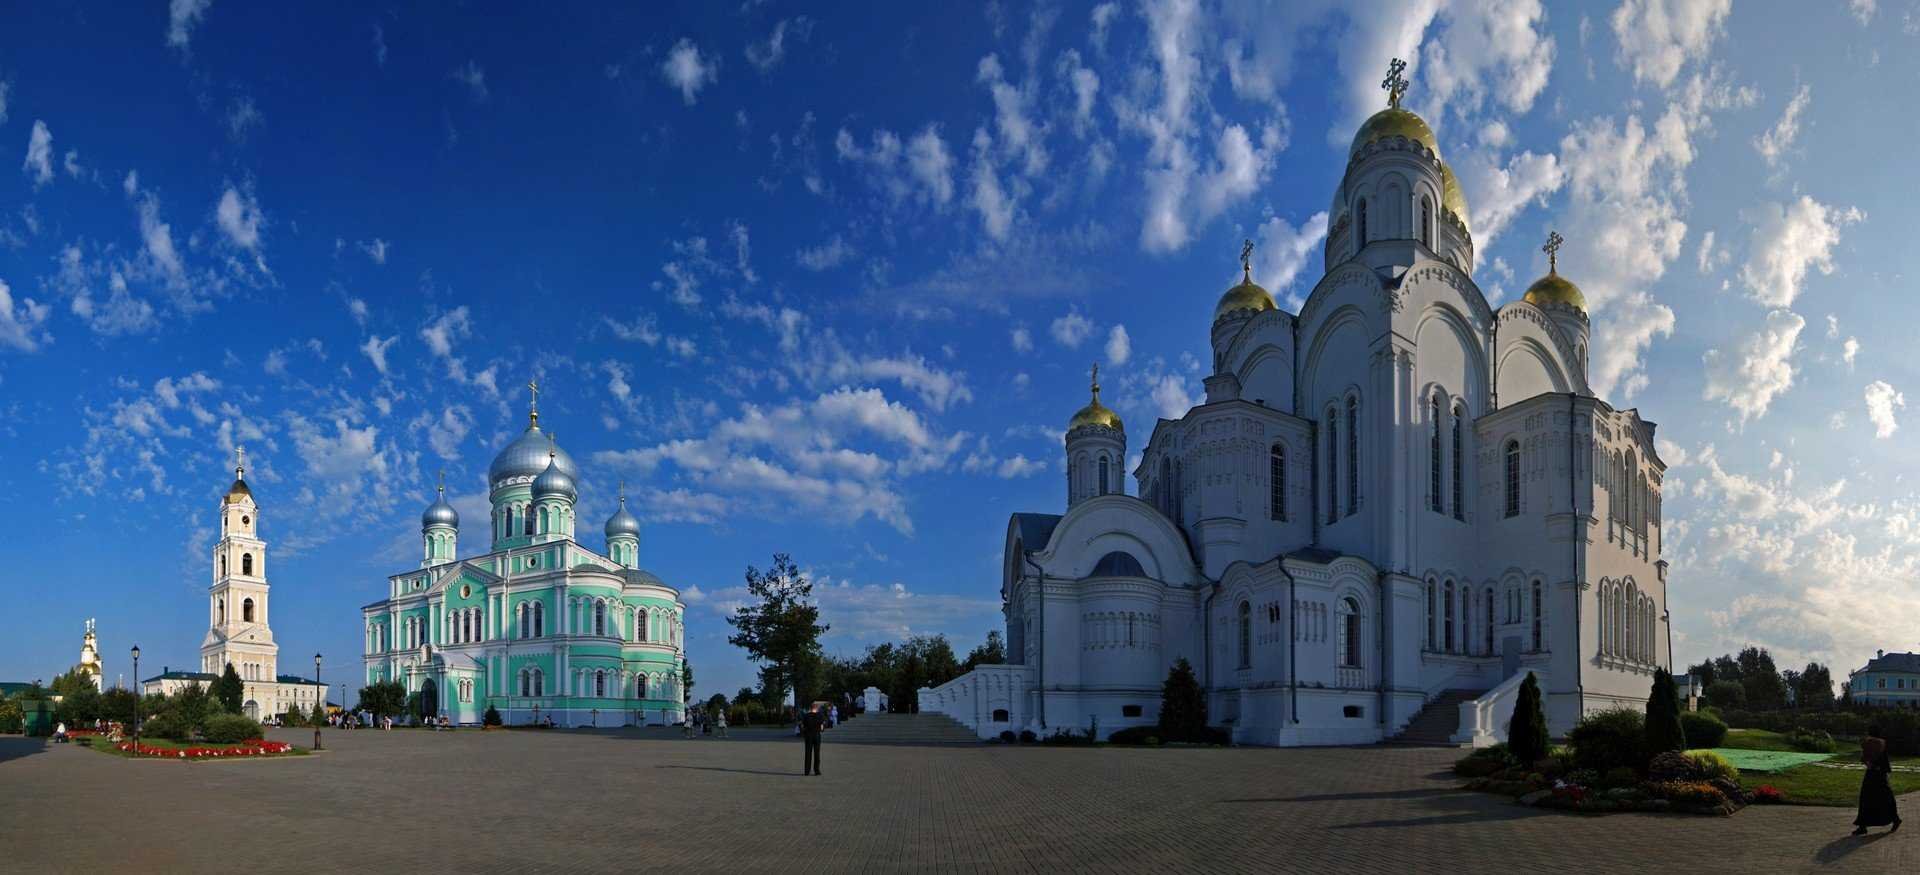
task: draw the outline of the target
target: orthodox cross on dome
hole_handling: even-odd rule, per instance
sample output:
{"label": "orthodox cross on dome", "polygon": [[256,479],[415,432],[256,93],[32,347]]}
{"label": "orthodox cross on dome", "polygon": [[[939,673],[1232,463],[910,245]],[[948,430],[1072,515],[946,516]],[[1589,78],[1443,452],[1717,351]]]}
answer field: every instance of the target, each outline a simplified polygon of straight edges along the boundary
{"label": "orthodox cross on dome", "polygon": [[624,485],[625,485],[624,478],[619,479],[618,493],[619,499],[621,505],[624,506],[625,502]]}
{"label": "orthodox cross on dome", "polygon": [[1557,274],[1557,251],[1565,242],[1563,237],[1554,231],[1550,231],[1547,242],[1541,249],[1549,255],[1550,267],[1550,274]]}
{"label": "orthodox cross on dome", "polygon": [[440,494],[444,494],[444,468],[442,468],[437,470],[437,489]]}
{"label": "orthodox cross on dome", "polygon": [[89,618],[86,622],[86,633],[90,636],[94,634],[95,630],[95,619]]}
{"label": "orthodox cross on dome", "polygon": [[1097,403],[1100,389],[1097,377],[1098,371],[1098,365],[1096,361],[1091,367],[1090,388],[1093,399]]}
{"label": "orthodox cross on dome", "polygon": [[539,386],[537,378],[526,384],[530,391],[530,423],[537,424],[538,416],[537,404],[539,391]]}
{"label": "orthodox cross on dome", "polygon": [[236,447],[236,479],[244,479],[245,463],[245,450],[243,445]]}
{"label": "orthodox cross on dome", "polygon": [[1251,256],[1254,250],[1254,243],[1249,239],[1244,239],[1243,246],[1240,255],[1243,267],[1243,280],[1247,282],[1251,282],[1250,275],[1250,262]]}
{"label": "orthodox cross on dome", "polygon": [[1390,63],[1388,75],[1381,83],[1381,87],[1389,92],[1389,108],[1399,108],[1403,95],[1409,84],[1403,74],[1406,67],[1406,62],[1395,57]]}

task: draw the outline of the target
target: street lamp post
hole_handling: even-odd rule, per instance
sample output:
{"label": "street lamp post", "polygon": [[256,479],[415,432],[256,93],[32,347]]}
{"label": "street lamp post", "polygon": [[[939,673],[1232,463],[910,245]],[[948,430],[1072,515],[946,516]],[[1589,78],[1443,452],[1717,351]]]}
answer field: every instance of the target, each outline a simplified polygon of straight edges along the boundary
{"label": "street lamp post", "polygon": [[[320,683],[321,663],[322,656],[317,651],[314,657],[315,669],[315,687],[321,701],[316,707],[317,712],[324,713],[324,686]],[[314,737],[313,750],[323,750],[322,733],[319,725],[316,721],[314,728]]]}
{"label": "street lamp post", "polygon": [[140,655],[140,649],[136,643],[131,649],[131,656],[133,661],[136,686],[136,694],[134,714],[134,747],[137,754],[139,747],[139,736],[141,723],[140,718],[140,711],[143,703],[141,693],[139,689],[141,683],[139,678],[138,663]]}

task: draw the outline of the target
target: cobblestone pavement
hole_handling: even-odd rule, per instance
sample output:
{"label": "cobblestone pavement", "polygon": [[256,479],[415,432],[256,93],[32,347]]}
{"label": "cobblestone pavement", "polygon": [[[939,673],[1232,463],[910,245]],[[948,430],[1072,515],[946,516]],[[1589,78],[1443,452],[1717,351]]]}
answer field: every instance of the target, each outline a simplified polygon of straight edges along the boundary
{"label": "cobblestone pavement", "polygon": [[[824,744],[824,777],[801,777],[799,741],[775,731],[736,730],[733,740],[682,739],[672,731],[326,732],[326,753],[298,758],[189,764],[124,760],[79,748],[0,738],[0,869],[19,872],[234,872],[335,860],[355,871],[448,871],[787,870],[808,860],[835,870],[1320,872],[1645,871],[1640,854],[1699,872],[1916,871],[1920,866],[1920,830],[1850,839],[1850,809],[1754,806],[1730,819],[1643,815],[1586,817],[1524,809],[1494,797],[1460,791],[1445,770],[1455,751],[1414,748],[1176,750],[872,746]],[[306,744],[311,732],[276,731],[274,737]],[[1902,800],[1908,812],[1920,811],[1918,793]]]}

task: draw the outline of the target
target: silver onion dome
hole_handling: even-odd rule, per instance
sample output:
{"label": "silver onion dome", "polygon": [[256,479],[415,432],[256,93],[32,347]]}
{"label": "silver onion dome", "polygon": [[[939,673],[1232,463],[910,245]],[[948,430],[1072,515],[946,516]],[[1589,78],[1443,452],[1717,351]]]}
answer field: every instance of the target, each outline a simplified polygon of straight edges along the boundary
{"label": "silver onion dome", "polygon": [[421,521],[423,529],[439,526],[458,527],[459,521],[457,512],[453,507],[444,497],[444,488],[442,488],[435,502],[426,509],[422,516]]}
{"label": "silver onion dome", "polygon": [[544,469],[532,482],[532,494],[535,501],[545,497],[563,497],[570,501],[577,497],[577,491],[573,477],[559,467],[559,459],[556,449]]}
{"label": "silver onion dome", "polygon": [[605,526],[606,538],[611,539],[618,536],[629,536],[638,537],[640,533],[640,521],[626,509],[624,496],[622,496],[619,507],[614,515],[610,517]]}
{"label": "silver onion dome", "polygon": [[489,486],[497,486],[502,480],[537,477],[548,467],[550,462],[570,479],[578,477],[578,471],[572,459],[564,450],[560,450],[548,434],[531,424],[524,433],[504,448],[492,461],[488,474]]}

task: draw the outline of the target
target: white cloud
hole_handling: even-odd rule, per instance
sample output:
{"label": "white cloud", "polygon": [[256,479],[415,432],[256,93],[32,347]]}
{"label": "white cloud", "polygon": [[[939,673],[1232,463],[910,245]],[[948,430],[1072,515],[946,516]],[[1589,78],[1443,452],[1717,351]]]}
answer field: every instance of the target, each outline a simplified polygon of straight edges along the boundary
{"label": "white cloud", "polygon": [[1451,107],[1460,116],[1476,110],[1490,97],[1515,114],[1526,113],[1546,86],[1556,52],[1555,40],[1545,32],[1545,12],[1539,0],[1465,0],[1439,8],[1437,21],[1441,26],[1438,34],[1424,45],[1419,72],[1424,93],[1419,96],[1423,105]]}
{"label": "white cloud", "polygon": [[1631,69],[1637,81],[1650,82],[1664,89],[1672,83],[1688,61],[1705,57],[1713,42],[1723,31],[1723,25],[1732,8],[1732,0],[1624,0],[1610,17],[1611,28],[1619,42],[1618,59],[1623,68]]}
{"label": "white cloud", "polygon": [[792,19],[779,21],[766,41],[747,44],[744,53],[749,62],[763,73],[768,72],[779,65],[786,55],[786,43],[789,35],[802,42],[808,41],[812,30],[812,20],[803,15]]}
{"label": "white cloud", "polygon": [[1840,241],[1840,229],[1865,217],[1857,208],[1837,209],[1821,204],[1804,195],[1796,201],[1783,204],[1768,203],[1743,215],[1754,227],[1746,263],[1738,274],[1754,300],[1771,307],[1789,307],[1802,290],[1803,281],[1810,267],[1828,275],[1833,271],[1832,249]]}
{"label": "white cloud", "polygon": [[686,105],[695,105],[699,91],[717,80],[719,59],[714,57],[711,61],[703,59],[699,48],[688,38],[682,38],[669,52],[661,67],[662,75],[670,84],[679,89]]}
{"label": "white cloud", "polygon": [[973,189],[970,203],[980,215],[984,229],[991,238],[1003,241],[1009,236],[1017,206],[1000,182],[991,157],[991,138],[984,128],[976,129],[973,141]]}
{"label": "white cloud", "polygon": [[382,239],[376,238],[372,240],[360,242],[358,246],[375,264],[386,265],[390,243]]}
{"label": "white cloud", "polygon": [[1782,116],[1774,126],[1754,139],[1753,146],[1770,167],[1777,167],[1798,137],[1800,126],[1800,117],[1810,102],[1810,86],[1802,85],[1787,105]]}
{"label": "white cloud", "polygon": [[377,371],[383,375],[388,373],[387,349],[398,340],[398,335],[383,339],[376,335],[371,335],[360,348],[361,352],[373,363]]}
{"label": "white cloud", "polygon": [[188,50],[192,32],[206,11],[211,6],[212,0],[170,0],[167,43],[170,47],[182,50]]}
{"label": "white cloud", "polygon": [[348,302],[348,311],[358,326],[365,327],[369,316],[369,308],[364,300],[357,298],[350,298]]}
{"label": "white cloud", "polygon": [[469,308],[463,305],[440,315],[423,327],[418,334],[435,356],[453,361],[455,343],[471,335],[472,325]]}
{"label": "white cloud", "polygon": [[1799,315],[1784,309],[1775,309],[1768,313],[1763,328],[1745,339],[1730,353],[1717,349],[1708,350],[1703,358],[1706,374],[1704,397],[1709,400],[1723,400],[1737,412],[1741,423],[1764,415],[1775,397],[1791,387],[1795,374],[1792,358],[1805,322]]}
{"label": "white cloud", "polygon": [[924,205],[943,207],[953,199],[955,192],[953,173],[954,160],[936,125],[929,124],[908,141],[902,141],[898,135],[886,129],[876,129],[870,136],[870,146],[860,147],[849,130],[841,129],[835,139],[836,153],[840,160],[863,165],[867,168],[869,181],[888,195],[895,205],[911,200]]}
{"label": "white cloud", "polygon": [[483,104],[490,100],[490,92],[486,82],[485,71],[472,59],[465,64],[451,72],[450,77],[466,87],[472,101],[477,104]]}
{"label": "white cloud", "polygon": [[1010,333],[1010,341],[1012,349],[1016,352],[1023,353],[1031,352],[1034,348],[1031,331],[1025,326],[1021,325],[1012,329]]}
{"label": "white cloud", "polygon": [[52,154],[52,139],[49,129],[43,120],[36,120],[32,126],[25,158],[21,168],[29,177],[37,188],[51,181],[53,177]]}
{"label": "white cloud", "polygon": [[1063,346],[1076,349],[1093,333],[1095,327],[1093,322],[1075,310],[1053,320],[1049,329],[1051,336]]}
{"label": "white cloud", "polygon": [[840,234],[836,234],[828,241],[818,246],[803,248],[796,253],[796,260],[802,267],[815,272],[829,270],[842,264],[854,256],[854,251]]}
{"label": "white cloud", "polygon": [[1864,26],[1870,23],[1877,11],[1877,0],[1849,0],[1849,8],[1852,15]]}
{"label": "white cloud", "polygon": [[1860,345],[1857,339],[1850,336],[1843,343],[1843,362],[1851,368],[1854,365]]}
{"label": "white cloud", "polygon": [[1123,324],[1116,324],[1111,328],[1105,348],[1105,355],[1109,364],[1116,366],[1125,364],[1129,359],[1132,353],[1130,338]]}
{"label": "white cloud", "polygon": [[1875,426],[1876,437],[1882,439],[1889,438],[1897,431],[1896,408],[1904,408],[1904,396],[1885,381],[1875,381],[1865,388],[1864,396],[1869,419]]}
{"label": "white cloud", "polygon": [[1157,413],[1161,418],[1177,419],[1186,414],[1193,406],[1193,399],[1188,391],[1185,380],[1178,375],[1168,374],[1160,376],[1152,385],[1150,394]]}
{"label": "white cloud", "polygon": [[1486,149],[1470,154],[1456,166],[1470,206],[1476,257],[1491,250],[1493,240],[1499,236],[1519,213],[1531,205],[1543,204],[1567,182],[1567,172],[1556,155],[1525,151],[1511,157],[1503,167],[1497,163],[1497,154]]}
{"label": "white cloud", "polygon": [[229,137],[236,143],[244,142],[252,130],[260,126],[264,121],[264,115],[260,112],[251,96],[239,95],[232,100],[225,120],[227,125]]}
{"label": "white cloud", "polygon": [[432,421],[428,429],[428,442],[433,451],[443,459],[452,460],[459,458],[459,447],[471,430],[474,423],[470,409],[464,405],[451,405],[444,408],[440,416]]}
{"label": "white cloud", "polygon": [[9,80],[0,79],[0,125],[6,124],[8,117],[8,101],[10,96],[12,84]]}
{"label": "white cloud", "polygon": [[217,205],[216,217],[219,228],[233,244],[245,250],[256,251],[259,246],[263,214],[251,193],[243,194],[229,185],[224,191]]}
{"label": "white cloud", "polygon": [[0,280],[0,348],[9,348],[22,352],[35,352],[42,343],[52,340],[43,329],[51,308],[30,298],[23,298],[16,302],[10,288],[4,280]]}
{"label": "white cloud", "polygon": [[1046,126],[1032,119],[1029,114],[1032,97],[1030,88],[1019,88],[1005,80],[1003,68],[996,54],[988,54],[977,63],[976,82],[988,88],[996,108],[995,127],[999,149],[1021,160],[1023,173],[1031,178],[1045,172],[1050,160],[1044,145]]}
{"label": "white cloud", "polygon": [[1083,65],[1078,50],[1068,49],[1061,53],[1056,69],[1059,76],[1074,95],[1074,108],[1072,116],[1072,126],[1076,135],[1085,138],[1094,128],[1093,112],[1100,88],[1101,81],[1097,73]]}
{"label": "white cloud", "polygon": [[1254,272],[1256,281],[1271,292],[1278,294],[1288,289],[1324,240],[1328,227],[1328,214],[1324,211],[1313,214],[1298,229],[1276,215],[1257,227],[1255,234],[1258,244],[1254,252]]}
{"label": "white cloud", "polygon": [[631,342],[641,342],[648,346],[656,346],[662,338],[657,326],[655,317],[650,314],[641,313],[631,322],[621,322],[609,316],[603,317],[603,321],[613,332],[618,339]]}

